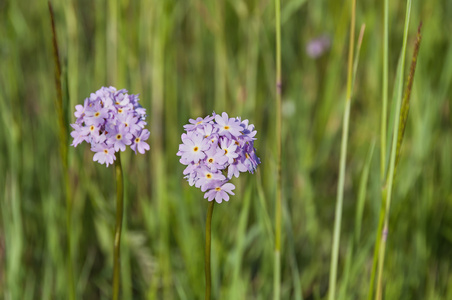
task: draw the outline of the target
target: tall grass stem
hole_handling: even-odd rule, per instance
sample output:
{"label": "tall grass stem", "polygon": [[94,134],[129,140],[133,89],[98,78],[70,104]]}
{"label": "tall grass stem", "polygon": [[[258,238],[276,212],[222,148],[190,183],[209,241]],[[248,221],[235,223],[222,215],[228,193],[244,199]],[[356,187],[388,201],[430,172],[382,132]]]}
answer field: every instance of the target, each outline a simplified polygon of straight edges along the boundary
{"label": "tall grass stem", "polygon": [[281,5],[280,0],[275,0],[275,19],[276,41],[276,103],[275,101],[276,109],[276,150],[277,162],[276,166],[277,170],[276,179],[275,228],[275,246],[274,269],[274,294],[273,296],[274,300],[280,299],[281,293],[280,291],[281,287],[281,229],[282,201],[282,178],[281,169],[282,127],[281,104],[282,81],[281,74]]}
{"label": "tall grass stem", "polygon": [[381,182],[383,182],[385,177],[386,167],[386,148],[387,126],[387,116],[388,94],[388,0],[384,0],[383,25],[384,26],[383,33],[383,62],[382,85],[382,103],[381,124],[380,141],[381,145],[380,158],[380,168]]}
{"label": "tall grass stem", "polygon": [[64,188],[66,201],[66,231],[67,255],[66,259],[67,277],[68,286],[67,290],[68,294],[68,299],[75,300],[76,296],[72,256],[72,195],[69,177],[68,156],[68,150],[67,125],[63,107],[63,96],[61,78],[61,69],[59,51],[54,19],[53,7],[50,1],[48,1],[48,5],[51,23],[52,35],[53,54],[55,66],[54,70],[55,78],[55,82],[57,97],[55,100],[55,105],[57,110],[59,129],[60,155],[62,163],[63,171]]}
{"label": "tall grass stem", "polygon": [[[380,213],[379,222],[378,226],[374,253],[373,264],[368,295],[368,300],[372,299],[374,285],[377,267],[377,263],[382,268],[383,264],[381,260],[384,258],[384,254],[380,253],[382,241],[386,244],[387,231],[388,229],[385,219],[387,215],[387,209],[389,210],[387,203],[388,192],[387,189],[387,185],[385,185],[382,190],[382,207]],[[399,159],[400,149],[403,137],[405,125],[409,108],[409,100],[415,69],[420,42],[420,26],[418,30],[418,35],[413,56],[412,64],[407,86],[402,105],[399,120],[399,131],[397,141],[396,158],[394,170],[394,177],[396,172],[397,164]],[[380,290],[381,288],[381,276],[379,279]],[[377,297],[381,297],[381,290],[380,293]]]}
{"label": "tall grass stem", "polygon": [[122,169],[120,153],[118,151],[117,156],[115,163],[116,183],[116,220],[114,240],[114,246],[113,269],[113,300],[119,299],[120,281],[120,247],[122,227],[123,213],[123,198],[124,194],[123,171]]}
{"label": "tall grass stem", "polygon": [[348,137],[350,113],[351,100],[353,77],[353,65],[354,45],[355,27],[356,5],[356,0],[352,0],[350,33],[347,80],[347,88],[345,108],[343,122],[343,126],[341,144],[340,162],[339,167],[339,177],[335,215],[335,219],[333,239],[333,244],[331,256],[328,299],[332,300],[336,299],[336,282],[339,251],[340,237],[340,232],[342,212],[346,165],[346,160]]}
{"label": "tall grass stem", "polygon": [[[386,149],[387,127],[387,114],[388,92],[388,28],[389,24],[388,17],[388,0],[384,0],[383,7],[383,52],[383,61],[382,84],[382,104],[380,138],[380,180],[382,185],[384,183],[386,170]],[[380,241],[379,235],[377,234],[373,257],[373,262],[370,281],[369,285],[368,300],[372,300],[373,290],[374,286]],[[382,202],[382,206],[380,212],[379,221],[377,229],[378,234],[382,229],[384,217],[384,212],[383,207],[386,203]],[[382,200],[384,196],[386,192],[382,189]]]}
{"label": "tall grass stem", "polygon": [[388,229],[389,213],[392,195],[393,183],[395,175],[396,167],[397,148],[398,140],[400,117],[400,113],[402,101],[403,77],[403,73],[405,62],[407,40],[411,8],[411,0],[407,0],[404,30],[403,43],[401,55],[401,70],[399,78],[397,78],[398,82],[397,100],[396,109],[394,116],[394,124],[392,136],[391,153],[388,177],[387,177],[385,185],[386,195],[383,231],[378,233],[378,235],[381,239],[378,262],[377,284],[376,293],[376,299],[382,299],[382,276],[384,263],[386,244],[388,233]]}

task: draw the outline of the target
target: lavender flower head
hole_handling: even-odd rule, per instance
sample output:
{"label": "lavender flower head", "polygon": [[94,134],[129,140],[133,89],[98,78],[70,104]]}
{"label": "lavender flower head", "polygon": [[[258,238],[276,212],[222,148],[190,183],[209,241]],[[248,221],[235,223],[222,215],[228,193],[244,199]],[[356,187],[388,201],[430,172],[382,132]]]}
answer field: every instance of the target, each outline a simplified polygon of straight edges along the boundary
{"label": "lavender flower head", "polygon": [[324,35],[310,41],[306,47],[306,51],[308,55],[312,58],[316,59],[320,57],[326,52],[328,51],[331,45],[331,40],[328,36]]}
{"label": "lavender flower head", "polygon": [[121,151],[125,151],[126,146],[130,146],[134,151],[143,154],[151,148],[145,141],[149,138],[150,132],[143,127],[147,124],[145,121],[146,115],[145,110],[138,102],[139,100],[138,95],[129,95],[125,89],[117,90],[113,87],[103,87],[86,98],[83,105],[78,105],[75,107],[76,111],[74,114],[77,119],[75,123],[71,125],[74,130],[70,133],[74,140],[71,145],[75,147],[84,141],[91,144],[91,150],[95,152],[93,160],[106,165],[112,164],[116,158],[115,153]]}
{"label": "lavender flower head", "polygon": [[255,152],[254,144],[255,136],[257,132],[252,124],[247,120],[242,121],[240,118],[229,118],[228,114],[223,111],[222,115],[213,114],[204,118],[190,119],[188,124],[184,126],[186,133],[181,134],[182,142],[179,147],[178,155],[182,164],[187,166],[183,173],[191,186],[195,185],[205,193],[204,198],[208,198],[208,202],[214,200],[218,203],[229,200],[229,195],[234,195],[233,191],[235,188],[234,184],[228,182],[233,176],[238,177],[241,172],[248,172],[253,173],[261,162]]}

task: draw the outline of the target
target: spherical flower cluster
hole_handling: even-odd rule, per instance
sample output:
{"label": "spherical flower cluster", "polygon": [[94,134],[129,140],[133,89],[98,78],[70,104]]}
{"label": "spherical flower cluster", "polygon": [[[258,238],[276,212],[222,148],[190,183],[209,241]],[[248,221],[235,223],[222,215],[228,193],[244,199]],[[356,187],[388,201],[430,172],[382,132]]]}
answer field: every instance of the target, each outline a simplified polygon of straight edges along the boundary
{"label": "spherical flower cluster", "polygon": [[184,125],[186,132],[182,134],[182,143],[179,147],[178,155],[182,164],[187,166],[183,173],[191,186],[195,185],[205,193],[204,198],[208,198],[208,202],[214,200],[219,203],[229,200],[229,194],[234,195],[235,186],[228,182],[233,176],[238,177],[241,172],[249,172],[253,173],[260,161],[255,152],[254,144],[255,136],[257,132],[249,121],[238,118],[229,118],[227,113],[223,112],[222,115],[213,114],[204,118],[190,119],[190,124]]}
{"label": "spherical flower cluster", "polygon": [[70,133],[74,140],[71,145],[75,147],[84,141],[91,144],[91,150],[95,153],[92,161],[97,161],[101,164],[105,163],[107,167],[116,159],[115,153],[119,151],[125,151],[126,146],[130,146],[134,151],[143,154],[151,148],[145,141],[149,138],[150,132],[143,127],[146,125],[146,111],[138,102],[139,100],[138,95],[129,95],[125,89],[117,90],[113,87],[103,87],[86,98],[83,105],[76,105],[76,111],[74,114],[77,119],[75,123],[71,125],[74,130]]}

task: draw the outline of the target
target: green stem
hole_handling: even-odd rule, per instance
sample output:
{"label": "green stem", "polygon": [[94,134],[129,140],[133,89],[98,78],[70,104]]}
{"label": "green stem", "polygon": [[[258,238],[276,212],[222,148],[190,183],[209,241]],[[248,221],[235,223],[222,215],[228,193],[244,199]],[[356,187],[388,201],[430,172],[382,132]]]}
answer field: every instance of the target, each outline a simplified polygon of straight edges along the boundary
{"label": "green stem", "polygon": [[116,181],[117,199],[116,214],[116,220],[114,242],[114,253],[113,284],[113,299],[115,300],[119,299],[120,277],[120,245],[122,225],[123,215],[123,174],[120,155],[118,151],[117,158],[115,163]]}
{"label": "green stem", "polygon": [[206,231],[205,254],[205,273],[206,283],[205,298],[206,300],[210,300],[211,296],[211,223],[214,205],[215,201],[213,200],[209,202],[209,203],[206,221]]}
{"label": "green stem", "polygon": [[341,221],[342,213],[346,163],[346,158],[348,138],[351,100],[353,77],[353,59],[355,23],[356,0],[352,0],[352,5],[349,46],[348,67],[347,85],[346,104],[344,113],[341,146],[338,187],[335,214],[335,219],[333,239],[333,244],[331,258],[330,272],[329,285],[330,285],[328,299],[332,300],[336,299],[336,286],[337,270],[339,250]]}
{"label": "green stem", "polygon": [[384,187],[381,194],[382,196],[382,203],[380,211],[379,221],[378,225],[374,251],[372,268],[371,273],[371,277],[369,287],[368,296],[368,300],[372,300],[375,279],[377,267],[380,248],[381,240],[381,232],[383,232],[384,216],[385,218],[386,209],[385,211],[386,205],[386,187]]}
{"label": "green stem", "polygon": [[63,177],[65,186],[66,206],[66,227],[67,249],[66,266],[67,264],[68,294],[68,299],[75,300],[76,296],[75,285],[73,272],[72,249],[72,195],[69,177],[68,154],[67,127],[63,107],[63,97],[61,79],[61,69],[58,46],[56,31],[55,26],[53,9],[50,1],[48,1],[49,12],[50,16],[52,33],[53,54],[55,65],[54,73],[55,77],[55,82],[57,97],[55,103],[57,109],[59,128],[60,153],[63,169]]}
{"label": "green stem", "polygon": [[375,299],[382,299],[382,275],[384,263],[386,245],[388,229],[388,219],[387,221],[385,217],[384,224],[381,238],[380,247],[378,261],[378,269],[377,286],[376,295]]}
{"label": "green stem", "polygon": [[407,0],[406,15],[404,29],[403,43],[401,57],[401,69],[398,86],[396,109],[394,116],[394,124],[391,148],[389,170],[385,185],[386,191],[386,205],[381,209],[385,209],[383,230],[378,233],[377,237],[380,237],[381,241],[378,266],[376,295],[376,299],[382,299],[382,277],[385,255],[386,243],[388,232],[389,213],[392,195],[393,184],[396,168],[397,147],[401,109],[403,82],[403,73],[405,61],[406,48],[411,8],[411,0]]}
{"label": "green stem", "polygon": [[281,7],[280,0],[275,0],[275,18],[276,40],[276,111],[276,147],[277,165],[276,191],[275,233],[275,245],[274,278],[274,300],[280,299],[281,279],[280,261],[281,259],[281,225],[282,203],[282,188],[281,165],[281,153],[282,135],[281,98],[282,79],[281,78],[281,23],[280,19],[281,11]]}
{"label": "green stem", "polygon": [[67,269],[69,285],[69,292],[68,290],[70,300],[76,300],[76,295],[74,278],[73,271],[72,248],[72,196],[71,189],[68,172],[65,170],[64,174],[66,197],[66,214],[67,246]]}
{"label": "green stem", "polygon": [[386,148],[387,126],[387,114],[388,92],[388,0],[384,0],[384,19],[383,23],[384,27],[383,40],[383,56],[382,93],[382,111],[380,139],[381,146],[380,167],[381,182],[383,182],[385,177],[386,167]]}
{"label": "green stem", "polygon": [[[382,183],[384,182],[386,170],[386,148],[387,126],[388,79],[388,0],[384,0],[383,25],[384,26],[383,33],[383,57],[382,90],[382,108],[381,121],[380,144],[380,178]],[[384,217],[384,208],[386,204],[385,189],[383,189],[382,195],[383,199],[380,214],[374,251],[373,260],[370,283],[369,285],[368,300],[372,299],[375,278],[379,252],[380,242],[380,232],[382,232]]]}
{"label": "green stem", "polygon": [[[381,121],[380,144],[380,175],[381,183],[383,184],[386,174],[386,152],[387,122],[387,113],[388,91],[388,18],[388,0],[384,0],[383,23],[384,28],[383,31],[383,62],[382,85],[382,108]],[[380,246],[380,234],[382,231],[385,213],[383,209],[386,205],[385,187],[382,192],[382,198],[383,200],[381,206],[374,251],[372,268],[368,294],[368,300],[372,299],[375,278]]]}
{"label": "green stem", "polygon": [[347,148],[348,132],[349,123],[350,107],[350,101],[347,101],[345,110],[344,114],[343,125],[342,138],[340,160],[340,169],[338,186],[338,190],[335,213],[334,233],[333,238],[333,244],[331,257],[330,274],[329,283],[330,281],[329,294],[328,300],[336,299],[335,295],[336,283],[337,271],[340,236],[340,232],[342,211],[343,201],[343,197],[345,174],[345,165]]}

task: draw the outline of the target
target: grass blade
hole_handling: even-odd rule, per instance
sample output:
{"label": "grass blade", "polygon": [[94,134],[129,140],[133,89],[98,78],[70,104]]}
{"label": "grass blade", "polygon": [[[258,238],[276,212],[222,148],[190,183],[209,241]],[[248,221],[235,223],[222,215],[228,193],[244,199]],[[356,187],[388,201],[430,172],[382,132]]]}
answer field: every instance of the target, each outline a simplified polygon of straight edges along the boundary
{"label": "grass blade", "polygon": [[68,286],[67,290],[68,294],[68,299],[72,300],[76,299],[75,283],[74,278],[74,272],[72,258],[72,195],[69,177],[68,156],[68,136],[67,138],[68,128],[63,108],[63,95],[61,79],[61,69],[59,52],[55,26],[53,9],[50,0],[48,4],[51,23],[52,34],[53,54],[55,66],[54,72],[55,76],[55,82],[57,97],[55,100],[55,104],[57,111],[59,127],[59,132],[60,152],[63,169],[63,177],[65,186],[66,208],[66,224],[67,246],[67,266]]}
{"label": "grass blade", "polygon": [[402,50],[401,57],[401,70],[400,75],[397,79],[399,86],[397,93],[398,97],[395,114],[394,121],[393,137],[391,149],[391,156],[389,168],[389,172],[383,191],[387,196],[383,195],[383,200],[382,207],[385,211],[384,216],[384,222],[383,231],[377,235],[381,238],[381,243],[379,252],[377,280],[376,299],[378,300],[382,299],[382,276],[388,230],[389,212],[391,201],[396,164],[395,164],[397,153],[397,146],[400,117],[400,113],[402,98],[403,74],[407,40],[411,8],[411,0],[408,0],[407,3]]}
{"label": "grass blade", "polygon": [[281,226],[282,204],[282,189],[281,166],[282,123],[281,108],[281,88],[282,86],[281,71],[281,5],[280,0],[275,0],[275,18],[276,40],[276,105],[275,109],[276,115],[276,152],[277,162],[276,166],[277,170],[276,178],[275,219],[275,238],[274,283],[274,292],[273,299],[275,300],[280,299],[281,295]]}
{"label": "grass blade", "polygon": [[331,256],[328,299],[332,300],[336,299],[336,289],[337,269],[339,252],[340,232],[342,213],[343,199],[345,179],[346,158],[348,139],[348,131],[350,115],[351,98],[353,81],[353,66],[354,36],[355,28],[356,6],[356,1],[352,0],[350,32],[348,64],[347,89],[345,108],[343,119],[343,126],[341,144],[338,187],[335,213],[335,217],[333,241]]}
{"label": "grass blade", "polygon": [[382,183],[385,177],[386,167],[386,148],[387,126],[387,114],[388,92],[388,29],[388,0],[384,0],[384,14],[383,23],[384,27],[383,40],[383,62],[382,85],[382,112],[381,117],[380,146],[380,167],[381,181]]}

